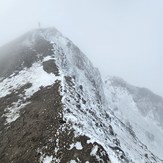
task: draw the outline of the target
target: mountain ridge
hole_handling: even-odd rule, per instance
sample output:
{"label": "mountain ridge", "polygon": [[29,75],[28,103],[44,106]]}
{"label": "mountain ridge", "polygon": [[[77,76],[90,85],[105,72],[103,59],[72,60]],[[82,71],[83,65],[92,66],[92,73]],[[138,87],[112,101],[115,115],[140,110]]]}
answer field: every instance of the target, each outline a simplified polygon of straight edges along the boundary
{"label": "mountain ridge", "polygon": [[158,162],[162,162],[158,157],[154,156],[140,140],[134,136],[134,132],[116,117],[107,103],[102,80],[99,72],[77,46],[53,28],[47,29],[38,29],[22,37],[16,41],[17,47],[13,51],[14,55],[7,51],[7,58],[0,62],[1,69],[0,70],[0,90],[1,88],[0,100],[1,104],[0,109],[0,119],[1,123],[0,130],[0,160],[3,162],[50,162],[68,162],[72,163],[79,162],[91,163],[98,162],[125,162]]}

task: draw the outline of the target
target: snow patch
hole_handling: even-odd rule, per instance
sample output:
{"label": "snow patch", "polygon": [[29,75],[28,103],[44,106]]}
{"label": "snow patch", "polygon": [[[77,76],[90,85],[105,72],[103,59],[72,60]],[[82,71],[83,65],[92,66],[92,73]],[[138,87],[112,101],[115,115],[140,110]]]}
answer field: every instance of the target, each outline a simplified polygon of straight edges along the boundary
{"label": "snow patch", "polygon": [[95,156],[98,150],[98,146],[96,144],[92,149],[91,153],[90,154],[91,156]]}
{"label": "snow patch", "polygon": [[40,89],[40,86],[46,86],[51,85],[55,82],[54,81],[58,79],[58,77],[55,77],[55,75],[51,73],[52,74],[49,74],[44,71],[41,63],[34,63],[31,68],[26,68],[21,71],[17,75],[13,74],[8,78],[4,79],[0,84],[0,98],[4,97],[9,94],[10,94],[16,90],[17,90],[23,86],[24,85],[28,83],[32,83],[32,87],[31,88],[26,90],[26,96],[30,97],[32,95]]}
{"label": "snow patch", "polygon": [[70,147],[69,151],[70,150],[74,148],[76,148],[78,150],[82,150],[83,148],[81,144],[81,142],[76,142],[75,144],[71,144]]}
{"label": "snow patch", "polygon": [[70,163],[78,163],[74,160],[71,160]]}
{"label": "snow patch", "polygon": [[[151,117],[144,117],[140,112],[137,107],[136,103],[133,99],[133,95],[126,89],[124,85],[123,86],[119,86],[112,84],[112,80],[108,80],[105,84],[105,95],[107,99],[107,102],[110,107],[113,112],[114,110],[114,115],[124,123],[126,128],[122,127],[123,129],[119,130],[119,128],[116,124],[112,124],[115,131],[117,133],[124,151],[126,151],[131,154],[132,158],[132,160],[136,160],[137,158],[141,156],[137,156],[138,154],[149,153],[145,150],[145,146],[142,144],[136,144],[137,140],[137,138],[143,142],[147,147],[152,152],[160,157],[162,157],[162,152],[163,142],[161,141],[163,136],[163,133],[157,125],[155,125],[155,121],[153,120],[151,124]],[[123,84],[125,82],[121,80],[122,81],[118,81]],[[130,137],[129,139],[129,135],[131,135]],[[137,88],[132,88],[135,89]]]}
{"label": "snow patch", "polygon": [[51,163],[53,159],[53,156],[47,156],[43,159],[43,163]]}
{"label": "snow patch", "polygon": [[8,113],[6,113],[2,116],[5,117],[6,117],[6,124],[8,124],[14,121],[18,118],[19,118],[19,113],[22,108],[29,104],[29,102],[27,103],[22,102],[25,101],[29,98],[36,92],[41,89],[39,88],[41,87],[45,87],[54,84],[56,80],[61,80],[61,79],[58,75],[57,77],[52,73],[50,73],[50,74],[44,71],[43,68],[42,63],[34,63],[31,68],[26,68],[21,71],[17,75],[13,74],[8,78],[7,78],[0,83],[0,98],[5,97],[5,96],[15,92],[15,90],[19,90],[23,85],[30,83],[33,85],[31,87],[24,90],[25,91],[24,95],[22,94],[18,95],[23,97],[23,99],[22,101],[18,100],[17,102],[13,103],[12,102],[12,107],[9,107],[4,110]]}
{"label": "snow patch", "polygon": [[21,106],[17,106],[19,105],[19,100],[18,102],[11,104],[14,106],[5,109],[5,112],[8,112],[4,114],[3,113],[2,117],[6,117],[6,120],[5,125],[9,124],[13,122],[17,119],[18,119],[20,115],[19,114],[21,109],[28,105],[29,104],[31,103],[29,102],[25,103],[20,105]]}
{"label": "snow patch", "polygon": [[43,60],[43,62],[48,61],[52,59],[54,59],[54,57],[52,56],[46,56]]}

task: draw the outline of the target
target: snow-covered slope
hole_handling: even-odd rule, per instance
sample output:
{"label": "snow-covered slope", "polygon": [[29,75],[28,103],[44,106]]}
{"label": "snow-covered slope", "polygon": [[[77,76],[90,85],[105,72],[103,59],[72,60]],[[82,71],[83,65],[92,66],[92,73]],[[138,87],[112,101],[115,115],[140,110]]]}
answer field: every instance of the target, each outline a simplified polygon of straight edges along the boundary
{"label": "snow-covered slope", "polygon": [[145,144],[149,150],[153,152],[154,154],[163,159],[163,125],[163,99],[150,91],[144,88],[140,88],[130,85],[123,80],[117,77],[108,77],[105,82],[105,94],[110,107],[114,113],[123,123],[134,131],[135,136],[137,136],[141,142]]}
{"label": "snow-covered slope", "polygon": [[[108,99],[113,96],[109,92],[110,87],[104,87],[99,71],[95,68],[84,54],[73,43],[54,28],[35,30],[30,32],[13,42],[0,49],[1,60],[0,61],[0,120],[0,162],[41,162],[45,163],[56,162],[66,163],[67,162],[73,163],[77,162],[88,163],[101,162],[106,163],[129,162],[142,163],[146,162],[157,163],[163,162],[151,153],[146,147],[138,136],[136,137],[132,128],[117,116],[116,117],[111,109],[113,105]],[[107,92],[105,97],[104,88]]]}

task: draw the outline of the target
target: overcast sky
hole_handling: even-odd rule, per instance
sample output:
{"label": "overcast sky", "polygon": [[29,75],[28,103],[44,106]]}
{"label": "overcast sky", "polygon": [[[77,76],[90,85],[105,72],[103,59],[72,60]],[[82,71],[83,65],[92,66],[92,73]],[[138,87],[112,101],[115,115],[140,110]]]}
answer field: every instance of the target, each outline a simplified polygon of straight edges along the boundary
{"label": "overcast sky", "polygon": [[130,83],[135,85],[149,88],[156,93],[163,96],[163,0],[5,0],[0,2],[0,46],[12,40],[27,31],[37,27],[40,20],[42,27],[55,27],[76,44],[85,53],[95,66],[99,68],[102,74],[103,78],[108,75],[120,76]]}

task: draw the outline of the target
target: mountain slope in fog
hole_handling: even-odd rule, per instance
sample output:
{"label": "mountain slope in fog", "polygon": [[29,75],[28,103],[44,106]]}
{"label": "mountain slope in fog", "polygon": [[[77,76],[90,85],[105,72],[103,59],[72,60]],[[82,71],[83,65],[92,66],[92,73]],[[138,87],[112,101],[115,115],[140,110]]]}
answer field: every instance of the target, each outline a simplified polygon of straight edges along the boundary
{"label": "mountain slope in fog", "polygon": [[117,77],[108,77],[105,82],[105,94],[108,101],[110,107],[116,116],[124,123],[129,127],[131,127],[134,132],[139,139],[146,145],[147,145],[148,149],[161,158],[162,158],[163,154],[163,104],[163,100],[160,96],[156,95],[149,90],[145,88],[141,88],[133,86],[129,84],[123,80]]}
{"label": "mountain slope in fog", "polygon": [[115,115],[111,109],[112,103],[108,103],[108,93],[105,97],[104,86],[99,71],[91,63],[83,53],[73,43],[54,28],[40,29],[29,32],[16,40],[0,49],[1,60],[0,61],[0,144],[0,162],[16,162],[38,162],[45,163],[49,162],[73,163],[77,162],[90,163],[101,162],[105,163],[130,162],[155,162],[162,163],[160,159],[149,151],[147,147],[143,144],[142,140],[135,136],[133,131],[120,119]]}

